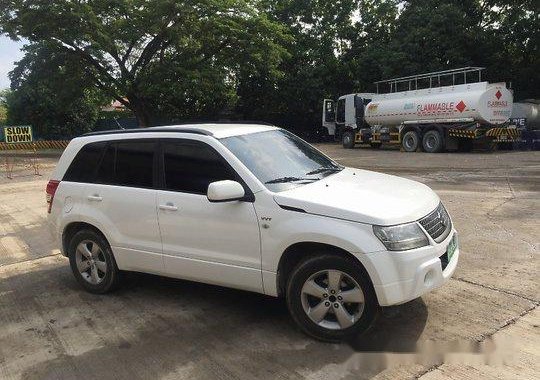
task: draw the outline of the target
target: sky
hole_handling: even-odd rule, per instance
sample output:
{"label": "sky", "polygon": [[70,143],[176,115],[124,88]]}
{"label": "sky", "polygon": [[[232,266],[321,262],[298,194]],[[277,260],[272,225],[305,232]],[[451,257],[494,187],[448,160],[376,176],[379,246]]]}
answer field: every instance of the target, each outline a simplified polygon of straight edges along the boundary
{"label": "sky", "polygon": [[4,35],[0,35],[0,90],[2,89],[9,88],[10,82],[8,77],[8,73],[13,69],[14,63],[22,58],[23,54],[21,51],[22,46],[24,45],[25,41],[13,41]]}

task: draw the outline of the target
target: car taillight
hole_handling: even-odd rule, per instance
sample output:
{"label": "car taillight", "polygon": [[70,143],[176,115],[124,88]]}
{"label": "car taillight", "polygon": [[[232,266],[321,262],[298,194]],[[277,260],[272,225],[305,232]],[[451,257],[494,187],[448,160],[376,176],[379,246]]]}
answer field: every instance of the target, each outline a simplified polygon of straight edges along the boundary
{"label": "car taillight", "polygon": [[46,199],[48,206],[48,213],[51,213],[51,210],[54,197],[56,191],[60,183],[60,181],[52,180],[50,180],[47,185],[46,190]]}

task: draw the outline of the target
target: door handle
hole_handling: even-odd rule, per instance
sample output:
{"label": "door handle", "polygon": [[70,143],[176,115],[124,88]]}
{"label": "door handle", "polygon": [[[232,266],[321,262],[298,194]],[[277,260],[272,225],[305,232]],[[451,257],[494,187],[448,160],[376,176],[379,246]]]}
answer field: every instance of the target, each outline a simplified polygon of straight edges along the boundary
{"label": "door handle", "polygon": [[90,201],[93,201],[100,202],[104,199],[103,198],[97,194],[93,194],[95,195],[90,195],[86,198]]}
{"label": "door handle", "polygon": [[173,203],[169,202],[168,202],[164,205],[159,205],[159,209],[169,211],[176,211],[179,209]]}

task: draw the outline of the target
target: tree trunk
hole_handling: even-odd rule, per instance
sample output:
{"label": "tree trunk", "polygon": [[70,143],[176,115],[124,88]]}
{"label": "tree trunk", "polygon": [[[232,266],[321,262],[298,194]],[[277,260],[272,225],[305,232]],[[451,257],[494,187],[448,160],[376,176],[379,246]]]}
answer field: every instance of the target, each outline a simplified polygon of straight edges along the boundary
{"label": "tree trunk", "polygon": [[145,100],[137,96],[131,94],[131,95],[126,96],[130,104],[130,108],[133,112],[137,120],[139,128],[143,128],[151,126],[150,120],[150,116],[148,110]]}

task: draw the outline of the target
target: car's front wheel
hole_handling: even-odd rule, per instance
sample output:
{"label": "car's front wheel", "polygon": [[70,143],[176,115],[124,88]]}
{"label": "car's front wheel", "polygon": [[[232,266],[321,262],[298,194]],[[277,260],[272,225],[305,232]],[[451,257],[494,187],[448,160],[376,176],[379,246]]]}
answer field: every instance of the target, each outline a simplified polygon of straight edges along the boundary
{"label": "car's front wheel", "polygon": [[371,284],[364,269],[360,264],[349,258],[333,255],[318,255],[299,264],[293,272],[287,285],[287,304],[293,319],[305,333],[320,340],[334,342],[353,337],[367,330],[372,324],[377,314],[379,307]]}

